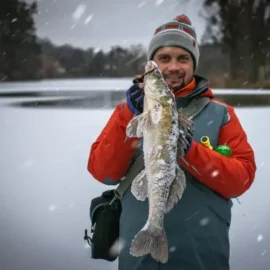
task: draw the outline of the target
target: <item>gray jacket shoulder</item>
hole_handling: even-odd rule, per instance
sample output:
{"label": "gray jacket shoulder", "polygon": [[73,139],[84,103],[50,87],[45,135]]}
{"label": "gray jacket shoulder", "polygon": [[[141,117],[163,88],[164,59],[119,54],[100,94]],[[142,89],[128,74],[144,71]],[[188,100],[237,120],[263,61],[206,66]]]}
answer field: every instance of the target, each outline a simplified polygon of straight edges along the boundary
{"label": "gray jacket shoulder", "polygon": [[223,120],[221,124],[221,127],[227,124],[230,120],[230,115],[228,107],[226,104],[214,99],[209,103],[210,108],[209,108],[212,112],[214,114],[221,116],[223,116]]}

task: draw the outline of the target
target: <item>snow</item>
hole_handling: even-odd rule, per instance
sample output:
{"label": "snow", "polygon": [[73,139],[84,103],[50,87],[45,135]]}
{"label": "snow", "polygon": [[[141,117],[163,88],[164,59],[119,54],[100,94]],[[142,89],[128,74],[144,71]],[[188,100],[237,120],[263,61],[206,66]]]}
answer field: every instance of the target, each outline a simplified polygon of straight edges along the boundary
{"label": "snow", "polygon": [[[78,269],[117,270],[117,262],[109,263],[98,260],[91,260],[90,250],[83,239],[84,229],[90,229],[89,208],[91,199],[99,195],[103,191],[112,187],[104,186],[95,180],[87,171],[87,164],[90,147],[106,123],[112,112],[112,108],[104,110],[60,109],[53,107],[49,109],[39,109],[6,107],[2,106],[11,100],[0,98],[0,107],[1,138],[0,143],[0,177],[1,181],[0,192],[1,208],[0,212],[1,246],[0,260],[4,270],[17,269],[25,270],[30,269],[50,270],[62,269],[69,270]],[[269,188],[270,144],[264,139],[270,136],[269,120],[270,108],[235,108],[237,113],[254,149],[258,167],[255,181],[250,190],[240,197],[241,205],[235,199],[232,211],[233,215],[230,234],[231,240],[231,270],[243,269],[250,270],[256,269],[267,270],[266,265],[270,265],[270,258],[267,253],[270,244],[269,240],[270,204]],[[63,80],[57,81],[57,86],[63,90],[70,86],[81,90],[87,87],[105,89],[105,87],[112,89],[122,88],[127,85],[126,79],[114,79],[102,81],[96,80],[89,86],[88,80],[77,81]],[[0,92],[15,87],[13,91],[17,91],[21,88],[32,89],[54,89],[53,82],[43,81],[39,83],[28,83],[29,88],[24,84],[0,84]],[[207,219],[203,219],[199,225],[206,226]]]}
{"label": "snow", "polygon": [[81,4],[79,5],[78,5],[76,9],[72,15],[72,17],[74,20],[75,21],[81,20],[80,19],[84,13],[86,9],[86,5],[82,4]]}
{"label": "snow", "polygon": [[119,254],[123,248],[125,244],[125,240],[120,238],[118,239],[117,239],[111,248],[110,251],[111,256],[114,256]]}
{"label": "snow", "polygon": [[263,239],[263,235],[261,234],[260,233],[257,237],[257,242],[261,242]]}
{"label": "snow", "polygon": [[175,252],[176,251],[176,247],[175,246],[171,246],[169,249],[169,252]]}
{"label": "snow", "polygon": [[200,225],[204,227],[205,226],[208,224],[209,224],[210,221],[209,217],[206,217],[200,220]]}
{"label": "snow", "polygon": [[84,23],[85,25],[89,23],[93,18],[93,14],[91,14],[85,19]]}
{"label": "snow", "polygon": [[219,175],[219,171],[217,170],[216,170],[211,173],[211,177],[213,177],[213,178]]}
{"label": "snow", "polygon": [[49,209],[50,212],[52,212],[56,209],[56,205],[52,204],[54,205],[50,205],[48,209]]}
{"label": "snow", "polygon": [[141,8],[146,4],[145,0],[144,2],[141,2],[138,6],[137,8]]}
{"label": "snow", "polygon": [[155,5],[157,6],[161,5],[164,1],[165,0],[156,0]]}

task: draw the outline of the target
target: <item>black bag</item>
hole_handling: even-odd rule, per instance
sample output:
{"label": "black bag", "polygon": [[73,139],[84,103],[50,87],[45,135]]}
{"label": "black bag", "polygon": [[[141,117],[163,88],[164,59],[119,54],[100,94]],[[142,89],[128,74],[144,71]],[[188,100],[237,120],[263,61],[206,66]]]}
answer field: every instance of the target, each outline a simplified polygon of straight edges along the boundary
{"label": "black bag", "polygon": [[119,240],[119,222],[122,209],[121,205],[121,201],[114,196],[114,190],[110,190],[103,192],[101,196],[93,199],[90,206],[90,211],[91,229],[92,237],[87,236],[87,229],[85,232],[84,240],[86,240],[91,247],[92,251],[91,257],[94,259],[103,259],[109,261],[114,261],[118,256]]}

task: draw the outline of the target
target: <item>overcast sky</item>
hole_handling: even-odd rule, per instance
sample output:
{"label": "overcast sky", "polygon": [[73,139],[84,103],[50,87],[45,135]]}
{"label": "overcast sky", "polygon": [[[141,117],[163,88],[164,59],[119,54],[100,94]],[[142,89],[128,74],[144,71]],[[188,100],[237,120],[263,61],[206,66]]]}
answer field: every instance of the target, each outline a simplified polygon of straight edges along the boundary
{"label": "overcast sky", "polygon": [[[203,0],[37,0],[38,4],[39,13],[35,18],[37,28],[37,32],[40,37],[47,37],[52,40],[55,44],[64,44],[68,43],[82,48],[97,47],[106,50],[113,45],[129,46],[131,44],[139,44],[147,45],[155,30],[158,26],[167,21],[172,19],[177,15],[184,13],[188,15],[197,32],[199,42],[205,28],[205,20],[199,14]],[[28,3],[33,2],[33,0],[26,0]]]}

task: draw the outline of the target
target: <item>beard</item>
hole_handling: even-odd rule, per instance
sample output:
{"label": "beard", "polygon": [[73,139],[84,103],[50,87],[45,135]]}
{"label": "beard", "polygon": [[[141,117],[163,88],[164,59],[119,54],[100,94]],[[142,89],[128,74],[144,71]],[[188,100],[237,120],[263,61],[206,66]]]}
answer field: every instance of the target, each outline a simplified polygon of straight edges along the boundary
{"label": "beard", "polygon": [[178,84],[170,85],[168,86],[175,91],[179,90],[180,89],[185,87],[186,85],[183,79],[182,83]]}
{"label": "beard", "polygon": [[[187,84],[185,82],[185,76],[187,75],[183,74],[164,74],[163,76],[169,87],[175,91],[176,91],[186,86]],[[176,76],[175,77],[179,76],[179,83],[171,83],[170,84],[169,79],[170,81],[172,76]]]}

